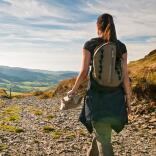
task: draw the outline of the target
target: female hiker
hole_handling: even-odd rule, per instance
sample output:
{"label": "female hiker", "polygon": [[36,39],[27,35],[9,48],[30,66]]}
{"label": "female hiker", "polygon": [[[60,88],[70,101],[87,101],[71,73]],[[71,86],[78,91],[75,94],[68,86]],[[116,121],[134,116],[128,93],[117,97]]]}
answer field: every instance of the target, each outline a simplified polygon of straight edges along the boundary
{"label": "female hiker", "polygon": [[[97,31],[98,37],[91,39],[85,42],[83,49],[82,67],[80,72],[72,89],[67,94],[71,96],[74,96],[83,80],[87,77],[89,71],[89,81],[87,91],[84,100],[84,105],[80,116],[80,120],[86,127],[90,133],[93,131],[94,137],[92,141],[92,144],[87,154],[89,156],[114,156],[111,140],[111,135],[112,129],[119,133],[123,129],[125,124],[128,124],[128,116],[131,112],[130,104],[131,100],[131,94],[130,79],[128,75],[127,64],[127,50],[125,44],[117,39],[115,27],[112,15],[106,13],[99,16],[97,20]],[[111,61],[116,64],[115,65],[111,64]],[[108,77],[110,81],[106,82]],[[113,61],[115,57],[115,63]],[[121,66],[121,60],[123,61]],[[92,70],[90,70],[90,65]]]}

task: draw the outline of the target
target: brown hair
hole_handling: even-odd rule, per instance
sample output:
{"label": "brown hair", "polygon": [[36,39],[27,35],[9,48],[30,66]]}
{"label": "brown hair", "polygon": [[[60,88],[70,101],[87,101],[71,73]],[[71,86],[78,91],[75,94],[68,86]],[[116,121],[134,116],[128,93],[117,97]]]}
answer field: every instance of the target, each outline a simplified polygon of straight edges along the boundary
{"label": "brown hair", "polygon": [[110,14],[106,13],[101,15],[100,15],[97,20],[97,26],[98,30],[100,30],[102,34],[102,38],[107,42],[116,42],[117,39],[115,27],[114,23],[113,18]]}

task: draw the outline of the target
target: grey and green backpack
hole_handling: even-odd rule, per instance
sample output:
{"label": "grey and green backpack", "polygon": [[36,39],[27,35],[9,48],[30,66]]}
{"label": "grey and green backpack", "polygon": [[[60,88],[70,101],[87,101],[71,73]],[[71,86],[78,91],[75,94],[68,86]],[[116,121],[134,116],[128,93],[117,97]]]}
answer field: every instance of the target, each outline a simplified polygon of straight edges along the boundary
{"label": "grey and green backpack", "polygon": [[106,42],[108,43],[104,43],[96,48],[94,51],[92,62],[93,69],[92,74],[93,79],[97,82],[96,83],[100,85],[100,86],[112,88],[115,87],[117,87],[122,84],[123,80],[123,70],[122,65],[123,67],[123,60],[121,56],[120,59],[117,60],[116,57],[117,59],[116,55],[118,55],[117,50],[117,43],[113,42]]}

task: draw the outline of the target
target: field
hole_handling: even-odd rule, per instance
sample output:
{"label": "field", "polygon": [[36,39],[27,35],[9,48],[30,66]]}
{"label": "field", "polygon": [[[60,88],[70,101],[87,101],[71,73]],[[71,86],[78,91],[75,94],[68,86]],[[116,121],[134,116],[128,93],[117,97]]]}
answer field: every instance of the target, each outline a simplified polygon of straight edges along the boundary
{"label": "field", "polygon": [[11,84],[9,83],[0,83],[0,88],[3,89],[4,89],[8,92],[10,92],[10,88],[13,94],[14,93],[21,93],[35,91],[44,91],[50,87],[51,87],[55,84],[51,83],[43,82],[30,82],[24,81],[26,82],[23,82],[19,83],[21,82]]}

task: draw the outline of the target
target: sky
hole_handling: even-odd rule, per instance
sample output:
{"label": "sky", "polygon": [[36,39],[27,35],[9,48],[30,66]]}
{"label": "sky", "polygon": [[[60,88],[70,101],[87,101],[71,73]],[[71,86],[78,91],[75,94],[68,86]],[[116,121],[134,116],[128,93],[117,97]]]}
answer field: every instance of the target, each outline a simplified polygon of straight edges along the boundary
{"label": "sky", "polygon": [[81,67],[82,51],[84,43],[90,39],[90,38],[97,37],[96,28],[96,21],[98,16],[104,13],[108,13],[113,16],[118,39],[126,45],[128,57],[128,63],[131,61],[140,59],[156,48],[156,0],[138,0],[140,1],[132,0],[0,0],[0,65],[4,65],[8,66],[57,71],[59,70],[64,71],[79,71]]}

